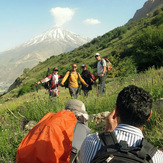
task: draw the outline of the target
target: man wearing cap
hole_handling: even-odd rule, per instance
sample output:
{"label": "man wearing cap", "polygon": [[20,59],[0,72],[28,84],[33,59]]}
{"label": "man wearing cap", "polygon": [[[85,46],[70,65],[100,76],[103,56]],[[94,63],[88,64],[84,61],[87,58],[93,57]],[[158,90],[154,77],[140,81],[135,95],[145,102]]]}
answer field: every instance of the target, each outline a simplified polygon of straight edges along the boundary
{"label": "man wearing cap", "polygon": [[37,84],[45,83],[49,82],[49,96],[51,96],[55,97],[59,95],[59,79],[64,77],[62,75],[58,75],[58,68],[56,67],[54,68],[53,69],[53,73],[48,75],[47,77],[36,83]]}
{"label": "man wearing cap", "polygon": [[67,71],[67,72],[62,80],[61,84],[63,87],[65,82],[68,78],[69,84],[68,83],[69,90],[71,97],[77,98],[79,93],[79,85],[78,81],[80,80],[82,84],[84,84],[87,88],[88,86],[88,85],[81,76],[76,70],[77,70],[77,66],[76,64],[72,64],[72,69],[71,71]]}
{"label": "man wearing cap", "polygon": [[86,110],[84,103],[81,101],[76,99],[72,99],[70,100],[69,100],[65,107],[65,110],[69,110],[74,113],[77,119],[77,123],[73,133],[73,136],[72,147],[76,149],[78,153],[78,151],[79,151],[82,144],[87,135],[91,133],[90,129],[88,127],[87,122],[89,118],[89,116]]}
{"label": "man wearing cap", "polygon": [[99,80],[100,87],[101,91],[101,94],[103,94],[105,90],[105,81],[107,77],[106,72],[106,63],[105,59],[101,58],[100,54],[98,53],[96,53],[95,56],[96,60],[98,61],[97,66],[97,73]]}

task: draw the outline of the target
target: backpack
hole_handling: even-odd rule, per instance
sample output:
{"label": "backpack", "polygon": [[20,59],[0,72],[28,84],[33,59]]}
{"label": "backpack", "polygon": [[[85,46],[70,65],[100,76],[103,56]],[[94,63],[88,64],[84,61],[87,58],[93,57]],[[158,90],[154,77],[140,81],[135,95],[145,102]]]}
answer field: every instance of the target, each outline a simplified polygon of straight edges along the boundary
{"label": "backpack", "polygon": [[90,73],[91,77],[94,82],[91,82],[91,85],[93,85],[96,79],[94,75]]}
{"label": "backpack", "polygon": [[101,60],[101,65],[103,65],[103,59],[106,61],[106,70],[107,72],[111,70],[112,68],[112,64],[109,60],[108,58],[104,58]]}
{"label": "backpack", "polygon": [[[51,90],[51,85],[52,77],[51,80],[50,80],[47,82],[43,83],[43,86],[44,88],[49,90],[50,88]],[[46,75],[47,78],[50,73],[50,69],[48,68]]]}
{"label": "backpack", "polygon": [[20,144],[17,150],[17,152],[16,159],[17,163],[64,163],[69,163],[72,147],[73,132],[76,124],[77,120],[74,113],[70,111],[66,110],[63,110],[56,113],[47,113],[35,126],[27,135]]}
{"label": "backpack", "polygon": [[94,158],[91,162],[92,163],[133,163],[145,163],[149,162],[152,163],[152,158],[155,153],[156,153],[156,149],[145,139],[143,137],[143,139],[140,146],[136,147],[128,147],[127,142],[121,140],[119,144],[116,138],[116,137],[113,132],[105,132],[100,134],[99,135],[100,139],[102,146],[102,147],[96,154]]}

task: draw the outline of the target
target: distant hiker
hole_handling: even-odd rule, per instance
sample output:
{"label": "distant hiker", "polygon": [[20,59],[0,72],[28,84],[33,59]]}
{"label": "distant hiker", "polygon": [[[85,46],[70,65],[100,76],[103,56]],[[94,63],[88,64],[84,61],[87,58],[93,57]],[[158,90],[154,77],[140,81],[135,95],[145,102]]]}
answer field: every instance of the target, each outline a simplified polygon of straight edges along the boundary
{"label": "distant hiker", "polygon": [[48,87],[49,94],[50,96],[55,97],[59,95],[59,79],[64,77],[62,75],[58,75],[58,69],[56,66],[53,70],[53,73],[48,75],[47,77],[36,83],[37,84],[45,83],[49,82],[49,89]]}
{"label": "distant hiker", "polygon": [[64,110],[59,111],[56,113],[48,113],[35,125],[33,129],[31,129],[27,135],[22,141],[19,146],[17,150],[16,161],[18,163],[76,163],[78,158],[78,153],[82,143],[88,134],[90,134],[90,130],[87,125],[87,122],[89,117],[86,111],[85,105],[82,101],[75,99],[71,99],[66,105]]}
{"label": "distant hiker", "polygon": [[97,133],[88,135],[84,141],[81,147],[79,155],[79,162],[82,163],[117,162],[125,163],[138,162],[151,162],[151,159],[155,163],[163,163],[163,154],[160,150],[156,150],[144,137],[142,132],[144,124],[149,120],[152,114],[152,98],[150,94],[143,89],[138,87],[134,85],[130,85],[124,88],[118,95],[116,102],[116,105],[113,111],[106,117],[106,121],[105,132],[99,134]]}
{"label": "distant hiker", "polygon": [[100,89],[101,94],[103,94],[105,90],[105,81],[107,77],[106,71],[106,67],[107,65],[105,59],[101,58],[100,54],[98,53],[96,53],[95,56],[96,60],[98,61],[97,66],[97,74],[99,79]]}
{"label": "distant hiker", "polygon": [[89,71],[88,72],[88,68],[86,64],[82,64],[81,66],[82,70],[83,70],[81,75],[85,82],[88,83],[89,86],[87,88],[83,83],[82,86],[82,90],[84,91],[84,95],[87,96],[88,96],[88,93],[91,89],[92,91],[92,83],[94,83],[94,80],[93,80],[91,75]]}
{"label": "distant hiker", "polygon": [[68,84],[69,92],[71,96],[72,97],[77,98],[79,93],[79,83],[78,83],[79,81],[87,87],[88,87],[88,85],[81,76],[76,70],[77,70],[77,66],[76,64],[72,64],[72,69],[71,71],[67,71],[67,72],[62,80],[61,85],[64,86],[65,81],[68,80]]}

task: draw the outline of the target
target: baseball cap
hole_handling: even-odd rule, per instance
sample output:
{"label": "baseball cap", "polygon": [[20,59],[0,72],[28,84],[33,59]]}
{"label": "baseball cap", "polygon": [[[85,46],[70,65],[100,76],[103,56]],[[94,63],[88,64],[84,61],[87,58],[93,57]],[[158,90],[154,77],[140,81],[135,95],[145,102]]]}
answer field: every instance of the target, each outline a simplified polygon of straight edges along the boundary
{"label": "baseball cap", "polygon": [[100,55],[101,54],[97,53],[96,52],[95,57]]}
{"label": "baseball cap", "polygon": [[58,71],[58,68],[56,66],[54,69],[53,67],[53,71]]}
{"label": "baseball cap", "polygon": [[82,63],[81,67],[85,67],[87,65],[83,64]]}
{"label": "baseball cap", "polygon": [[79,116],[83,115],[83,116],[87,121],[89,117],[84,104],[82,101],[76,99],[72,99],[70,100],[69,100],[65,107],[65,110],[69,110],[73,112],[75,112],[73,113],[77,116]]}

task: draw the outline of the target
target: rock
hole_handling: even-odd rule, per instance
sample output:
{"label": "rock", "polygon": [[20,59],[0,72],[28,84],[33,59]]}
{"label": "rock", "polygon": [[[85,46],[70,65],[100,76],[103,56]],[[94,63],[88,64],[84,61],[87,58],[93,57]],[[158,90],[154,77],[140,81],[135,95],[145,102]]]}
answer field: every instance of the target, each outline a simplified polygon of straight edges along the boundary
{"label": "rock", "polygon": [[163,98],[160,98],[159,100],[155,102],[154,107],[156,110],[160,112],[163,111]]}
{"label": "rock", "polygon": [[29,121],[25,126],[25,130],[30,130],[38,123],[35,121]]}
{"label": "rock", "polygon": [[107,111],[105,112],[100,113],[96,114],[93,114],[89,116],[89,121],[91,122],[95,121],[96,123],[96,125],[104,121],[105,121],[105,117],[109,115],[108,114],[111,112]]}

